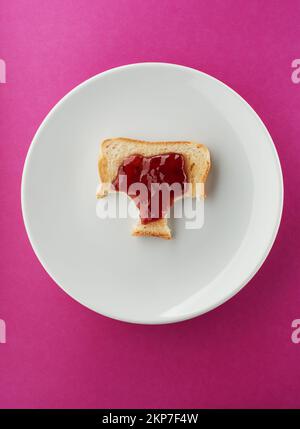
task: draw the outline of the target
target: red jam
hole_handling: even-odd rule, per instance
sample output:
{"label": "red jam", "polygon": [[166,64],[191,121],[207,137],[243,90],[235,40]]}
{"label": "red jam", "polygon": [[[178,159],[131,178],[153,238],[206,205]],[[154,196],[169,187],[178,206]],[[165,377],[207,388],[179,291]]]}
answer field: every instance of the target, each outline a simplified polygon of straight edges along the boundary
{"label": "red jam", "polygon": [[174,204],[174,200],[182,195],[186,190],[187,178],[185,170],[185,161],[183,155],[175,153],[169,153],[155,156],[146,157],[139,155],[134,155],[130,156],[123,161],[119,168],[117,176],[113,183],[113,185],[116,191],[126,192],[134,201],[140,212],[141,223],[146,224],[153,221],[161,219],[166,215],[170,207]]}

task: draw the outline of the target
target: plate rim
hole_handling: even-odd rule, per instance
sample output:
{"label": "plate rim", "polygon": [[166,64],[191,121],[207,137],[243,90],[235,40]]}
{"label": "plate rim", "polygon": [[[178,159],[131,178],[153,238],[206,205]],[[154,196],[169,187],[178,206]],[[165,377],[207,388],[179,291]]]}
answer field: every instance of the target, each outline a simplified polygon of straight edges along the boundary
{"label": "plate rim", "polygon": [[[176,323],[194,318],[207,313],[225,303],[238,293],[255,276],[266,260],[273,246],[277,236],[281,222],[284,204],[284,183],[282,170],[279,156],[273,140],[266,126],[261,118],[252,106],[239,94],[232,88],[221,80],[207,73],[188,66],[166,62],[151,62],[145,62],[131,63],[111,68],[92,76],[74,87],[69,91],[54,105],[43,119],[32,139],[25,158],[21,180],[21,209],[24,226],[31,246],[39,262],[50,277],[70,298],[87,308],[103,316],[120,321],[133,324],[156,325]],[[46,126],[48,121],[55,113],[65,101],[75,93],[93,81],[124,69],[138,68],[147,66],[154,66],[175,68],[201,75],[209,79],[226,88],[247,107],[247,109],[261,125],[263,131],[268,139],[275,158],[276,171],[279,181],[279,202],[278,211],[276,215],[276,223],[273,228],[272,234],[261,258],[245,279],[240,283],[238,287],[228,293],[219,301],[201,310],[192,312],[179,317],[172,317],[168,319],[139,320],[119,317],[111,312],[100,312],[96,308],[86,304],[70,294],[59,281],[56,280],[49,269],[46,262],[39,254],[38,248],[31,234],[27,218],[25,206],[25,183],[32,153],[41,133]]]}

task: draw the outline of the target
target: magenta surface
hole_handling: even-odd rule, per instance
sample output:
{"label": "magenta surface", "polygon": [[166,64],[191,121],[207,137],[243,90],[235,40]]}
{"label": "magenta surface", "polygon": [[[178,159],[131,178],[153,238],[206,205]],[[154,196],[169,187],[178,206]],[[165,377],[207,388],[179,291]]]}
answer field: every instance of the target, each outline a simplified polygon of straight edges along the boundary
{"label": "magenta surface", "polygon": [[[300,202],[299,193],[300,143],[299,139],[300,115],[300,84],[292,83],[292,61],[300,56],[300,1],[269,1],[133,0],[65,1],[0,0],[0,58],[6,61],[7,84],[0,84],[1,216],[0,228],[1,252],[0,318],[7,323],[7,343],[0,345],[0,407],[278,407],[300,407],[300,344],[291,342],[292,320],[300,318]],[[161,326],[140,326],[114,321],[96,314],[72,300],[51,280],[34,255],[24,229],[20,207],[20,184],[24,160],[35,131],[49,110],[72,88],[89,77],[115,66],[144,61],[160,61],[177,63],[195,68],[210,74],[230,85],[248,101],[263,119],[273,138],[281,160],[285,185],[285,205],[281,227],[275,244],[266,262],[252,281],[237,295],[224,305],[205,315],[180,324]]]}

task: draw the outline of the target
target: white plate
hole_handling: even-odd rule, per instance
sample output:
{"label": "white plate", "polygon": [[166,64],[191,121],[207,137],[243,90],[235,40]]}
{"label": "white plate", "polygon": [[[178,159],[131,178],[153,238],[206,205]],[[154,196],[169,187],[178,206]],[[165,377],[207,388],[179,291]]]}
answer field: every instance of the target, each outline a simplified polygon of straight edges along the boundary
{"label": "white plate", "polygon": [[[35,136],[28,153],[22,178],[22,207],[25,226],[35,253],[47,272],[70,296],[96,312],[121,320],[148,324],[173,322],[191,318],[211,310],[237,293],[251,278],[263,263],[273,243],[280,223],[283,201],[283,186],[281,168],[273,142],[261,120],[249,105],[234,91],[218,80],[196,70],[176,65],[160,63],[141,63],[113,69],[92,78],[77,87],[61,100],[47,116]],[[134,237],[130,236],[131,220],[101,220],[96,215],[97,159],[100,139],[118,136],[149,140],[195,140],[205,143],[211,151],[212,169],[207,183],[204,228],[197,230],[186,230],[184,219],[174,220],[175,239],[170,241]]]}

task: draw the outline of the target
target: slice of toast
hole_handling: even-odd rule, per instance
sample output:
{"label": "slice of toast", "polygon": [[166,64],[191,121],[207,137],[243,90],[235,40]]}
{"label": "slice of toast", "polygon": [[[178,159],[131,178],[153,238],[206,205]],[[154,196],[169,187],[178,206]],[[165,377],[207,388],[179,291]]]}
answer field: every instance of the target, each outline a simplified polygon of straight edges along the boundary
{"label": "slice of toast", "polygon": [[[98,163],[98,167],[101,184],[97,193],[97,198],[102,198],[106,196],[110,190],[111,185],[117,176],[119,168],[124,159],[132,155],[141,155],[145,157],[173,153],[181,154],[184,158],[185,170],[187,177],[187,182],[191,184],[190,195],[195,198],[197,190],[196,185],[201,183],[201,196],[204,197],[204,184],[207,178],[211,164],[209,151],[205,145],[194,142],[184,141],[150,142],[119,137],[104,140],[101,145]],[[167,218],[157,220],[144,224],[139,222],[131,233],[136,236],[150,236],[171,239],[171,233],[167,223]]]}

